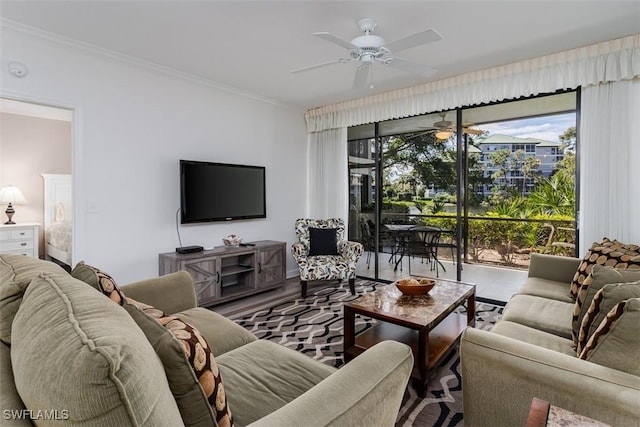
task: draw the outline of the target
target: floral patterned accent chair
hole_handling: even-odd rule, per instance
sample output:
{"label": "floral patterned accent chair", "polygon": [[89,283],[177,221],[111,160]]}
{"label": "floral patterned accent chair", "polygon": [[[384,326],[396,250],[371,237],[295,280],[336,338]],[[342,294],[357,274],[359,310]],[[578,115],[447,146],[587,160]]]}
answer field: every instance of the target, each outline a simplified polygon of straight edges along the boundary
{"label": "floral patterned accent chair", "polygon": [[340,218],[331,218],[329,219],[296,219],[295,224],[295,231],[299,241],[292,245],[291,252],[299,267],[300,274],[301,292],[302,297],[306,297],[308,281],[338,280],[339,282],[348,278],[351,294],[355,296],[355,287],[356,265],[364,249],[361,243],[344,240],[343,236],[345,229],[344,221]]}

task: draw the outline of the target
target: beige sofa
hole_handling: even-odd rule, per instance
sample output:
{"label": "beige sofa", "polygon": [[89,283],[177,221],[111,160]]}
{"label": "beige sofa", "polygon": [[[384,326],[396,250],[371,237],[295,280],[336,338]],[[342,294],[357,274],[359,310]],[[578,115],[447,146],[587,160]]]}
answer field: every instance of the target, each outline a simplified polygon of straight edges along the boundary
{"label": "beige sofa", "polygon": [[[16,256],[1,255],[0,260],[0,402],[2,425],[67,425],[90,426],[178,426],[186,424],[171,389],[163,365],[151,344],[128,312],[92,287],[68,274],[53,263]],[[233,322],[213,312],[196,306],[196,296],[190,276],[185,271],[121,287],[128,297],[150,304],[167,313],[176,313],[179,319],[196,327],[209,344],[222,377],[226,398],[236,426],[393,425],[413,366],[412,351],[405,344],[385,342],[373,347],[339,370],[269,341],[260,340]],[[203,414],[195,414],[190,425],[215,425]]]}
{"label": "beige sofa", "polygon": [[[466,426],[509,426],[524,425],[534,396],[554,405],[614,426],[640,426],[640,378],[637,373],[639,356],[638,340],[640,325],[637,309],[639,298],[635,298],[634,320],[628,327],[624,342],[616,348],[615,355],[608,354],[608,360],[597,362],[579,359],[572,338],[572,319],[575,303],[569,294],[570,285],[580,263],[580,259],[532,254],[528,278],[520,290],[506,305],[502,318],[490,332],[469,328],[463,334],[461,341],[461,364],[463,383],[464,422]],[[626,282],[640,279],[640,270],[629,272]],[[598,269],[599,274],[610,271]]]}

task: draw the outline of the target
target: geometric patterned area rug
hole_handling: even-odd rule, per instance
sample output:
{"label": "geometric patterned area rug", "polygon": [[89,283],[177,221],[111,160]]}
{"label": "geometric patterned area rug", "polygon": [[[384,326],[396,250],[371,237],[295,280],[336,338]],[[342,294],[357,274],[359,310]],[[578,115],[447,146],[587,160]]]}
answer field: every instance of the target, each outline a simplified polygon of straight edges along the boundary
{"label": "geometric patterned area rug", "polygon": [[[282,302],[276,302],[273,306],[258,310],[251,314],[236,318],[235,322],[249,330],[259,338],[269,340],[303,353],[319,361],[338,368],[344,364],[343,355],[343,316],[342,306],[345,301],[350,301],[367,292],[388,284],[379,282],[356,279],[356,296],[351,295],[346,282],[321,288],[314,287],[310,288],[306,298],[297,298]],[[457,346],[447,357],[439,369],[435,370],[429,381],[425,398],[419,398],[410,381],[403,398],[403,402],[396,421],[396,426],[463,426],[463,416],[461,378],[459,371],[460,358]],[[503,307],[487,303],[476,301],[476,329],[490,329],[502,315]],[[356,334],[368,329],[377,322],[373,319],[356,316]],[[459,311],[465,312],[462,306]]]}

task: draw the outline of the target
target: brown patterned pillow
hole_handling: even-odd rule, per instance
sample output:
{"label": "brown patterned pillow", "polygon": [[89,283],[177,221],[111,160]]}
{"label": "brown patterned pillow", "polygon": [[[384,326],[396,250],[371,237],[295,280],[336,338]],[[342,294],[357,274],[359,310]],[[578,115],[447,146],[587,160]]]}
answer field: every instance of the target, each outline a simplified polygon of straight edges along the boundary
{"label": "brown patterned pillow", "polygon": [[95,275],[94,281],[98,289],[113,301],[121,305],[127,311],[142,330],[163,363],[169,384],[183,419],[185,426],[209,426],[228,427],[233,425],[231,412],[226,397],[220,371],[216,363],[209,344],[196,328],[174,316],[168,315],[158,309],[127,297],[111,277],[98,269],[83,263],[82,270],[86,278],[88,270],[93,270]]}
{"label": "brown patterned pillow", "polygon": [[594,265],[608,266],[623,269],[623,268],[640,269],[640,248],[638,245],[622,243],[616,240],[611,240],[607,238],[603,238],[602,242],[594,242],[580,264],[571,282],[570,293],[571,298],[575,301],[582,285],[592,270]]}
{"label": "brown patterned pillow", "polygon": [[[154,307],[126,298],[125,308],[147,336],[163,363],[168,380],[186,426],[216,425],[220,427],[229,427],[233,425],[231,412],[227,401],[221,374],[209,345],[205,339],[195,327]],[[215,424],[211,416],[215,416]]]}
{"label": "brown patterned pillow", "polygon": [[640,324],[640,298],[632,298],[616,304],[607,314],[580,353],[579,358],[585,360],[635,375],[640,375],[640,358],[637,357],[640,352],[640,334],[638,334],[638,324]]}
{"label": "brown patterned pillow", "polygon": [[595,294],[607,284],[622,283],[626,283],[640,280],[640,270],[622,269],[606,267],[596,264],[593,267],[591,272],[581,285],[578,294],[574,307],[572,318],[572,337],[576,351],[578,345],[580,328],[584,317],[591,304]]}
{"label": "brown patterned pillow", "polygon": [[638,252],[640,252],[640,245],[632,244],[626,244],[614,239],[615,240],[609,240],[608,238],[604,238],[602,243],[611,247],[615,247],[621,249],[629,251]]}
{"label": "brown patterned pillow", "polygon": [[95,267],[87,264],[83,261],[80,261],[73,269],[71,273],[73,277],[82,281],[88,284],[107,295],[111,299],[121,305],[122,305],[122,298],[118,287],[114,279],[108,274]]}
{"label": "brown patterned pillow", "polygon": [[607,284],[595,294],[591,303],[582,320],[578,338],[577,355],[579,356],[582,350],[586,345],[589,338],[591,337],[606,315],[615,305],[624,300],[640,297],[640,281],[627,283]]}

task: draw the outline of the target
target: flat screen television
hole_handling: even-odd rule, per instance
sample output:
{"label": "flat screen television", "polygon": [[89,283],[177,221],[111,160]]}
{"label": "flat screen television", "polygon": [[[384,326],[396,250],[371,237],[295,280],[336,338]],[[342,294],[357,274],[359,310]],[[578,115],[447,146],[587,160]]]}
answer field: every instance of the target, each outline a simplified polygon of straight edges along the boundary
{"label": "flat screen television", "polygon": [[265,167],[186,160],[180,160],[180,176],[181,224],[261,218],[266,218],[265,175]]}

